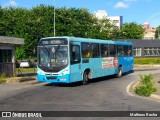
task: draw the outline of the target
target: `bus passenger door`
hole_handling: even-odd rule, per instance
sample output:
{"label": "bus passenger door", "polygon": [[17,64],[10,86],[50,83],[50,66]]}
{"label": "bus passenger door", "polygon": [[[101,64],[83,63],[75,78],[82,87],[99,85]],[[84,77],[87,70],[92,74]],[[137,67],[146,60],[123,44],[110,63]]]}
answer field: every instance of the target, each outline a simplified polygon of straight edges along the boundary
{"label": "bus passenger door", "polygon": [[70,52],[70,82],[73,82],[82,80],[81,69],[81,63],[80,48],[80,43],[74,42],[71,43]]}

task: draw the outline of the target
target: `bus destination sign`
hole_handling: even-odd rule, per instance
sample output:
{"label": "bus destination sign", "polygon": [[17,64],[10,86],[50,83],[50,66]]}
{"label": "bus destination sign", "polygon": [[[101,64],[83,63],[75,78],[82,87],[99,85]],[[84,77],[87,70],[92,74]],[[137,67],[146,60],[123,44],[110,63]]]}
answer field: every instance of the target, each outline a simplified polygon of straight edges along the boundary
{"label": "bus destination sign", "polygon": [[46,39],[42,40],[44,39],[41,40],[39,45],[67,45],[67,39],[61,39],[63,38],[59,39]]}

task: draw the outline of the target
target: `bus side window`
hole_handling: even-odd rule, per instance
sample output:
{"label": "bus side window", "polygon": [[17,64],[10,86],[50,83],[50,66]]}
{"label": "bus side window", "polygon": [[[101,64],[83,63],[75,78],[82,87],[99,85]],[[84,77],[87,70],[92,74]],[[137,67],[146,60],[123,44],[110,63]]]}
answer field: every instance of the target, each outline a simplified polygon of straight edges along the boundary
{"label": "bus side window", "polygon": [[108,52],[109,54],[108,48],[108,44],[101,44],[101,57],[108,57]]}
{"label": "bus side window", "polygon": [[132,47],[130,45],[128,48],[128,56],[132,56]]}
{"label": "bus side window", "polygon": [[71,54],[70,52],[71,56],[71,64],[81,63],[80,62],[80,46],[76,45],[72,45],[71,48]]}
{"label": "bus side window", "polygon": [[116,45],[110,44],[109,45],[109,56],[112,57],[116,56]]}
{"label": "bus side window", "polygon": [[100,57],[100,55],[99,44],[97,43],[91,43],[91,56],[92,58],[96,58]]}
{"label": "bus side window", "polygon": [[124,51],[124,56],[128,56],[128,46],[123,46],[123,51],[124,49],[123,53]]}
{"label": "bus side window", "polygon": [[124,56],[124,52],[123,47],[122,45],[118,45],[117,48],[117,55],[120,56]]}
{"label": "bus side window", "polygon": [[82,42],[81,44],[81,48],[82,58],[90,58],[91,56],[90,44],[88,43]]}

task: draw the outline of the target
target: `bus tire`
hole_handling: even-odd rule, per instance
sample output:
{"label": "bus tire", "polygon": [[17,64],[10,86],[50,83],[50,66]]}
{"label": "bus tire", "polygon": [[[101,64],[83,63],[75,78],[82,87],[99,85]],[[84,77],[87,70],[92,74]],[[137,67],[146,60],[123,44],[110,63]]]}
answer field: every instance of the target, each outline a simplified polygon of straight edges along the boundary
{"label": "bus tire", "polygon": [[88,79],[89,72],[87,71],[85,71],[83,75],[83,85],[87,85],[88,83],[89,77]]}
{"label": "bus tire", "polygon": [[118,73],[117,76],[118,78],[122,77],[122,68],[121,65],[118,69]]}

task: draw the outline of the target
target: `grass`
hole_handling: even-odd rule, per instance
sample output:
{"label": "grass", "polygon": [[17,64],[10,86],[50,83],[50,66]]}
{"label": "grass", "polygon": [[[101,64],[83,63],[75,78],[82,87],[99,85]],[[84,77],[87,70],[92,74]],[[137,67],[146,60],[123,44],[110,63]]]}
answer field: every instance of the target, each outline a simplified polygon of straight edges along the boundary
{"label": "grass", "polygon": [[140,75],[140,79],[139,84],[137,84],[134,90],[135,93],[141,96],[146,96],[147,97],[151,95],[153,93],[157,92],[157,88],[159,92],[159,89],[157,87],[158,81],[156,84],[155,79],[156,78],[152,78],[154,77],[150,74],[147,75]]}
{"label": "grass", "polygon": [[1,75],[0,73],[0,84],[2,84],[6,82],[6,75],[2,73]]}
{"label": "grass", "polygon": [[26,73],[35,73],[37,69],[38,68],[16,68],[16,73],[21,73],[19,72]]}
{"label": "grass", "polygon": [[37,71],[37,68],[16,68],[16,76],[20,77],[24,76],[22,77],[26,76],[35,75]]}

